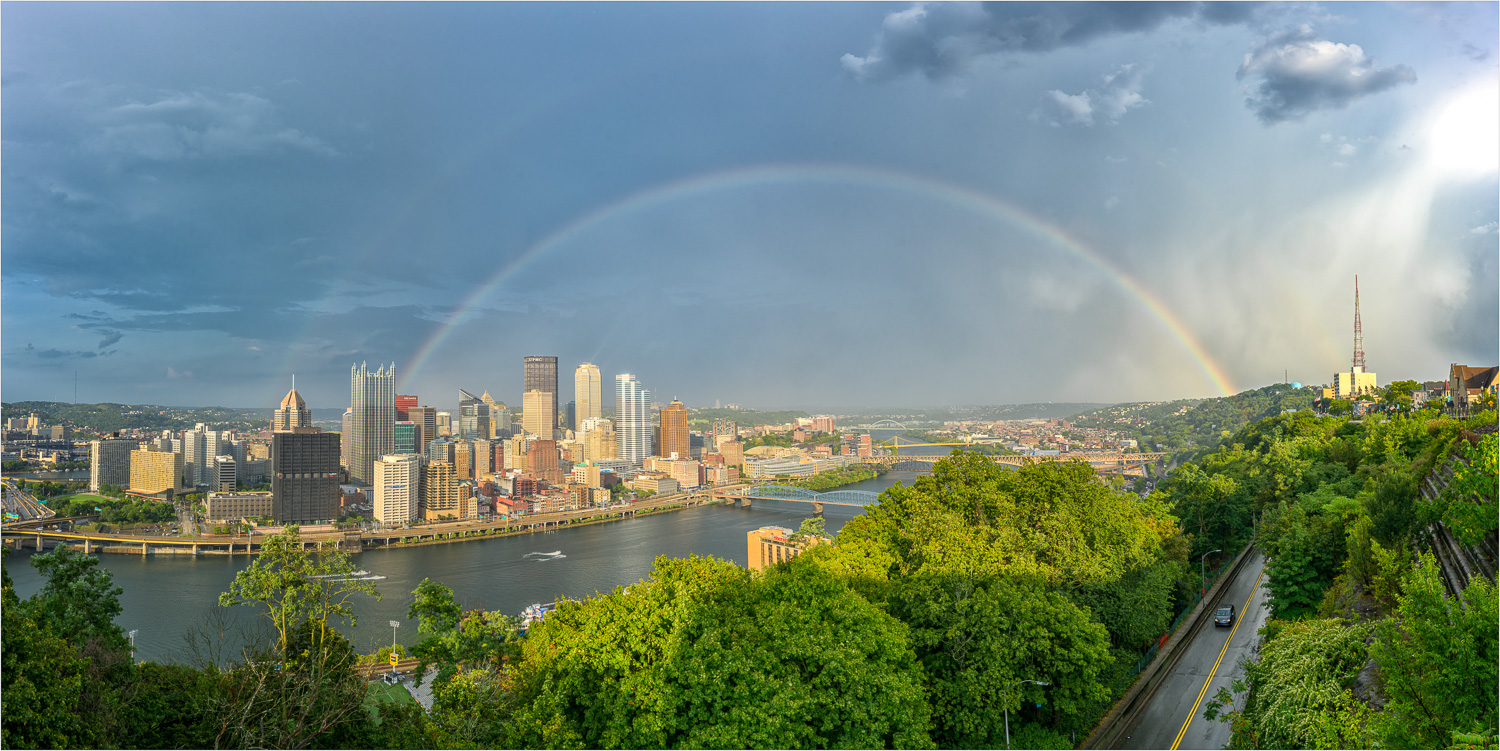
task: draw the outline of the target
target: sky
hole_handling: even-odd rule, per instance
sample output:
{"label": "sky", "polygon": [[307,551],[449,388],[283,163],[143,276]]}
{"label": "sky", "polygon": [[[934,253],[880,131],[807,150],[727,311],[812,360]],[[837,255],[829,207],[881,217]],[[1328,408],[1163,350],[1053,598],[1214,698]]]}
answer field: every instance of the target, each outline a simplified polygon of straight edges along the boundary
{"label": "sky", "polygon": [[441,409],[455,407],[459,387],[520,406],[524,355],[557,355],[564,402],[578,363],[597,363],[611,395],[615,373],[632,373],[661,400],[766,408],[1135,401],[1217,396],[1279,382],[1326,383],[1351,364],[1356,275],[1368,367],[1381,381],[1446,379],[1449,365],[1500,362],[1497,4],[891,3],[4,3],[0,20],[0,399],[73,401],[102,402],[274,407],[293,381],[311,408],[346,407],[350,366],[395,363],[399,389]]}

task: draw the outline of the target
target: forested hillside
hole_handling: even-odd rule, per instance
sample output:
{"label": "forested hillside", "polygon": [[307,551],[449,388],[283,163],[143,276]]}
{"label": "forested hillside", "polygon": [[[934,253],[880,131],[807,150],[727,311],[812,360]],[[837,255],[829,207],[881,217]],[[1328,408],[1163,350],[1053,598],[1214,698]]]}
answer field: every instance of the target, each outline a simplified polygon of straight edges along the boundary
{"label": "forested hillside", "polygon": [[1286,384],[1276,384],[1227,397],[1157,403],[1120,404],[1080,414],[1072,422],[1081,427],[1106,428],[1124,433],[1122,437],[1136,438],[1142,451],[1165,451],[1174,453],[1177,460],[1184,460],[1213,449],[1221,440],[1253,422],[1290,410],[1294,412],[1311,406],[1314,398],[1311,391]]}
{"label": "forested hillside", "polygon": [[[1216,450],[1180,467],[1157,493],[1179,516],[1195,552],[1240,546],[1253,535],[1266,556],[1271,609],[1258,662],[1247,666],[1247,678],[1219,696],[1208,713],[1234,723],[1234,748],[1422,748],[1496,743],[1497,594],[1493,582],[1477,576],[1458,601],[1446,598],[1430,548],[1428,527],[1441,521],[1467,544],[1496,537],[1496,449],[1493,411],[1468,421],[1445,419],[1431,411],[1389,419],[1374,415],[1361,422],[1303,412],[1266,418],[1231,435]],[[1454,492],[1424,501],[1417,490],[1430,471],[1457,457]],[[1481,440],[1457,440],[1465,427],[1489,431]]]}
{"label": "forested hillside", "polygon": [[43,425],[67,425],[78,431],[103,434],[115,431],[136,428],[155,430],[183,430],[202,422],[221,429],[239,429],[254,430],[268,427],[274,409],[211,407],[192,408],[151,405],[131,405],[111,403],[81,404],[41,401],[3,403],[3,418],[25,417],[35,412]]}

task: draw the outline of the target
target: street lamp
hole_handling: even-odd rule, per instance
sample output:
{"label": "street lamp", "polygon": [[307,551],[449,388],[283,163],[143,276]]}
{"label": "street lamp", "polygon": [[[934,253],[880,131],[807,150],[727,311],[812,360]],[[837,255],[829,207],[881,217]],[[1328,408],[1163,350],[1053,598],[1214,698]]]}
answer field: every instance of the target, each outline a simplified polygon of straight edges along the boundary
{"label": "street lamp", "polygon": [[130,647],[133,649],[134,647],[134,639],[139,630],[132,630],[129,631],[127,635],[129,640]]}
{"label": "street lamp", "polygon": [[[1046,687],[1050,685],[1050,682],[1028,679],[1023,679],[1011,685],[1018,686],[1025,683],[1032,683],[1041,687]],[[1010,749],[1010,737],[1008,721],[1008,705],[1004,707],[1005,715],[1006,749]]]}
{"label": "street lamp", "polygon": [[1204,562],[1207,555],[1219,552],[1222,552],[1222,548],[1218,550],[1208,551],[1200,557],[1200,576],[1201,592],[1206,594],[1206,574],[1204,566]]}
{"label": "street lamp", "polygon": [[392,654],[394,655],[397,644],[396,639],[397,629],[399,629],[400,621],[396,620],[390,620],[389,624],[393,629],[393,635]]}

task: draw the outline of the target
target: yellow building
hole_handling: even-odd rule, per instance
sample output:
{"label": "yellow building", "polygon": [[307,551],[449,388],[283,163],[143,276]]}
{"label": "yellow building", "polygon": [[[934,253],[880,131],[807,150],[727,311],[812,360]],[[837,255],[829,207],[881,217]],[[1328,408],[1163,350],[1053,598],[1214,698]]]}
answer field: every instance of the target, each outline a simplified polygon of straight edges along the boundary
{"label": "yellow building", "polygon": [[553,439],[553,427],[555,420],[555,415],[549,414],[556,395],[543,391],[534,389],[524,393],[522,406],[523,410],[523,432],[548,440]]}
{"label": "yellow building", "polygon": [[131,452],[130,469],[130,485],[129,492],[141,495],[156,496],[170,491],[174,492],[182,488],[181,481],[184,469],[184,458],[182,454],[147,450],[136,450]]}
{"label": "yellow building", "polygon": [[1377,387],[1376,373],[1357,370],[1352,372],[1335,374],[1333,383],[1334,397],[1341,399],[1353,399],[1363,394],[1376,395]]}
{"label": "yellow building", "polygon": [[435,520],[445,516],[462,519],[459,501],[459,488],[453,464],[442,461],[434,461],[426,464],[421,471],[421,517],[425,520]]}
{"label": "yellow building", "polygon": [[749,568],[753,571],[793,558],[815,545],[832,544],[832,540],[825,537],[809,536],[797,541],[792,541],[793,531],[782,527],[768,526],[747,532]]}

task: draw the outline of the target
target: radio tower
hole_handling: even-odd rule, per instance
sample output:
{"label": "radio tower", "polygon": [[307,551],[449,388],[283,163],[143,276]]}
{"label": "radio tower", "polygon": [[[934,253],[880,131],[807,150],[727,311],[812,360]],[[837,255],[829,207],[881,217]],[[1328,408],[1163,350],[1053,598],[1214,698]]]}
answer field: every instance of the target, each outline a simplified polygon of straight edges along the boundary
{"label": "radio tower", "polygon": [[1355,281],[1354,333],[1354,343],[1352,369],[1352,373],[1363,373],[1365,368],[1365,356],[1362,345],[1362,328],[1359,309],[1359,296],[1358,283],[1356,274]]}

